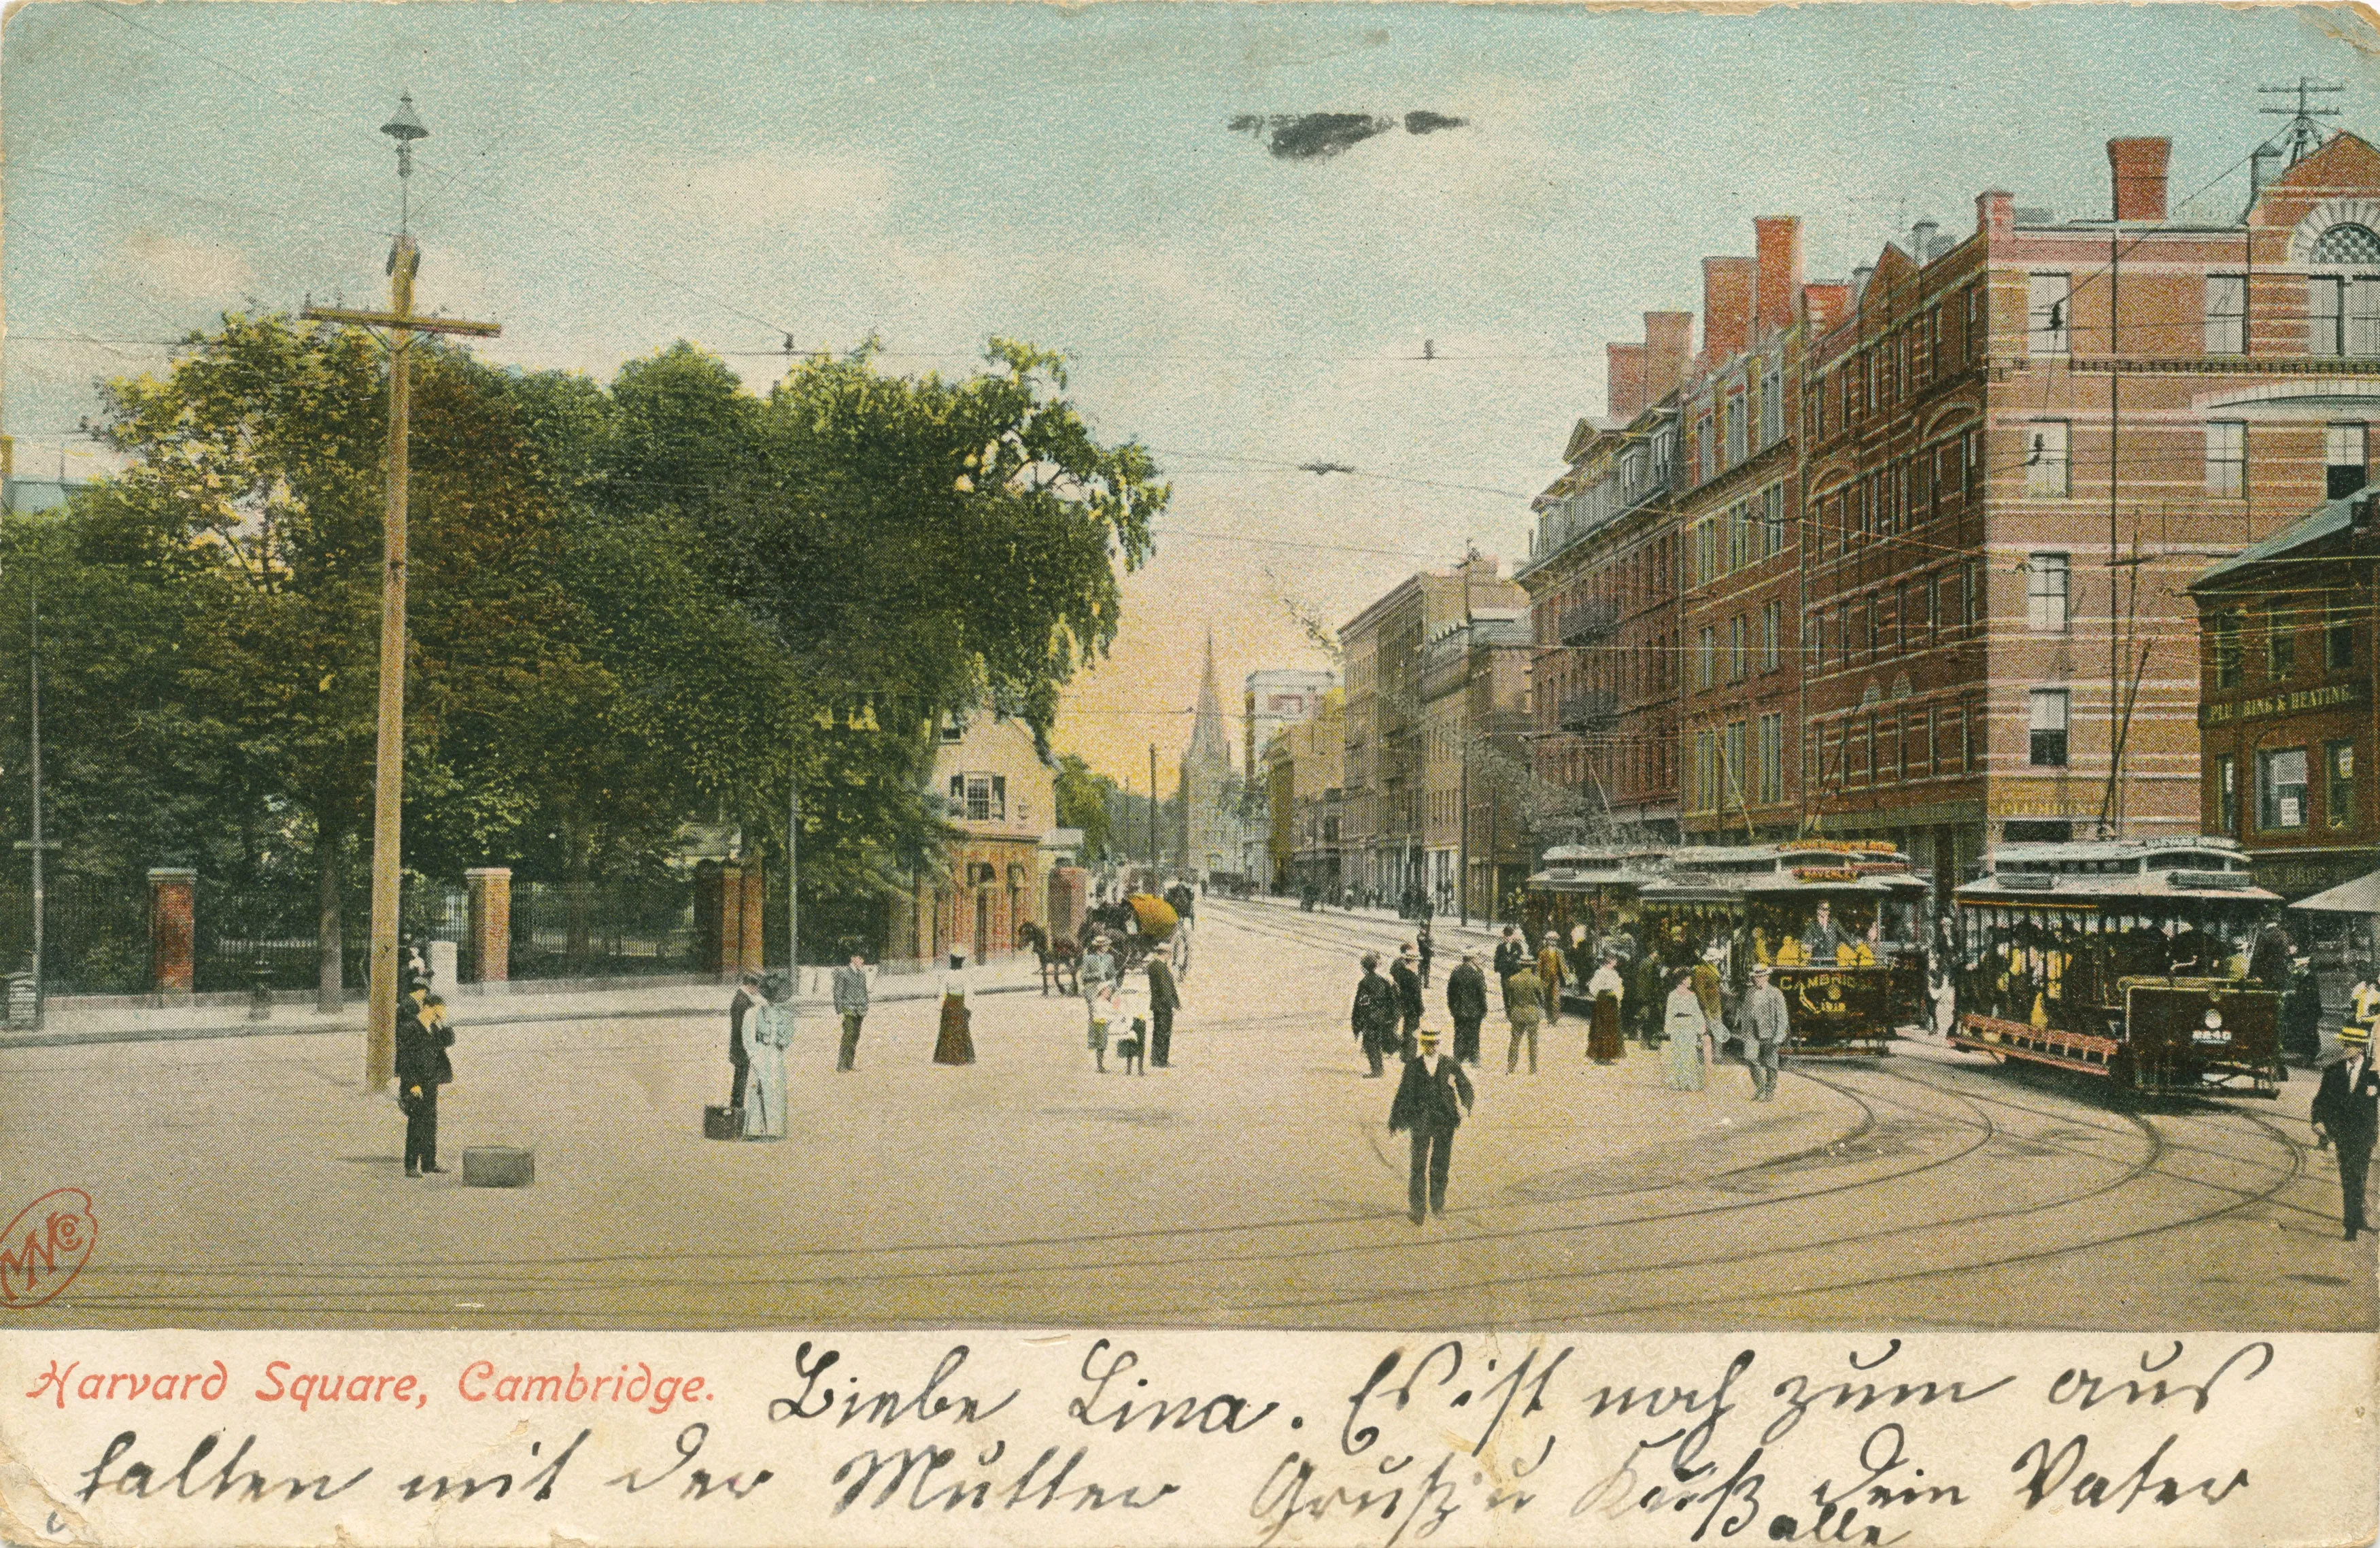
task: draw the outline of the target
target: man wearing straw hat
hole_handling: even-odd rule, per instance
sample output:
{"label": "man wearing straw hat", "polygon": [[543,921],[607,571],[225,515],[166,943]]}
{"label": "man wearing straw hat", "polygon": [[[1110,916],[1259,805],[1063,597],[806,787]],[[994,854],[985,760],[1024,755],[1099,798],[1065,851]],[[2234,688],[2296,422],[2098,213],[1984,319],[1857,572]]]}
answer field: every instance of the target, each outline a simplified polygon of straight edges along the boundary
{"label": "man wearing straw hat", "polygon": [[2319,1141],[2336,1147],[2342,1194],[2344,1237],[2350,1241],[2368,1227],[2365,1212],[2366,1178],[2376,1134],[2380,1134],[2380,1070],[2375,1070],[2370,1049],[2371,1027],[2350,1019],[2339,1031],[2344,1056],[2325,1070],[2310,1113]]}
{"label": "man wearing straw hat", "polygon": [[1411,1166],[1408,1190],[1409,1217],[1415,1226],[1424,1223],[1427,1209],[1442,1215],[1450,1169],[1452,1139],[1465,1111],[1473,1106],[1474,1089],[1458,1058],[1439,1052],[1439,1034],[1426,1027],[1418,1032],[1419,1056],[1407,1059],[1388,1121],[1391,1132],[1406,1131],[1411,1135]]}

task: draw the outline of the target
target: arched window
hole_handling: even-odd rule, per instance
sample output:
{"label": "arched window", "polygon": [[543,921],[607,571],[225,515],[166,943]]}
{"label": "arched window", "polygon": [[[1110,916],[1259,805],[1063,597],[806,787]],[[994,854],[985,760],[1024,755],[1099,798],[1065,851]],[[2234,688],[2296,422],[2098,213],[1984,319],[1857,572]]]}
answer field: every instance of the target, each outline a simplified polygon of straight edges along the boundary
{"label": "arched window", "polygon": [[2311,261],[2320,264],[2361,264],[2380,262],[2380,236],[2361,224],[2342,223],[2327,228],[2314,245]]}

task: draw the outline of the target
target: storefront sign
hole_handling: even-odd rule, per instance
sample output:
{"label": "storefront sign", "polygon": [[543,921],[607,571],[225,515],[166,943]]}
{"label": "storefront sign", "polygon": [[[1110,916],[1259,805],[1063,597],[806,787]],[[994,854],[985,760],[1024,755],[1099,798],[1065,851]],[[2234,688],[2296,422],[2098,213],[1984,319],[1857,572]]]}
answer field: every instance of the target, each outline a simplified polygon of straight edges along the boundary
{"label": "storefront sign", "polygon": [[2200,717],[2201,727],[2212,727],[2273,717],[2361,704],[2368,698],[2368,680],[2357,679],[2344,683],[2241,700],[2201,704]]}

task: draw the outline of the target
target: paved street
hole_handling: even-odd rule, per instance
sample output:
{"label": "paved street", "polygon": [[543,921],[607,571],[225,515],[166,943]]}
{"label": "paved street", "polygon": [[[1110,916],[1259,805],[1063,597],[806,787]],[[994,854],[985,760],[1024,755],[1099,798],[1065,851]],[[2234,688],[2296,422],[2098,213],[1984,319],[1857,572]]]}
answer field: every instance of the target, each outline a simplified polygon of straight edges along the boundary
{"label": "paved street", "polygon": [[1664,1090],[1654,1056],[1593,1068],[1576,1018],[1548,1030],[1540,1076],[1503,1074],[1501,1017],[1490,1017],[1476,1114],[1460,1131],[1447,1218],[1417,1229],[1403,1215],[1403,1143],[1384,1129],[1392,1081],[1366,1081],[1345,1022],[1356,948],[1393,941],[1395,922],[1209,901],[1170,1071],[1094,1074],[1076,1004],[1019,993],[983,997],[975,1012],[976,1067],[933,1067],[931,1007],[909,1001],[871,1018],[856,1074],[835,1075],[832,1022],[808,1020],[794,1052],[793,1138],[776,1145],[705,1143],[698,1110],[726,1092],[723,1015],[468,1028],[443,1109],[442,1160],[479,1142],[534,1145],[537,1185],[509,1192],[400,1176],[401,1119],[389,1098],[358,1091],[353,1038],[323,1035],[18,1049],[0,1053],[0,1169],[18,1204],[55,1186],[88,1190],[101,1228],[96,1255],[64,1299],[22,1316],[30,1325],[899,1326],[924,1324],[1676,1328],[1879,1324],[2362,1328],[2374,1320],[2372,1248],[2338,1240],[2335,1169],[2310,1143],[2302,1074],[2274,1102],[2120,1110],[2078,1081],[2005,1070],[1918,1041],[1890,1060],[1791,1069],[1774,1105],[1753,1106],[1739,1066],[1696,1094]]}

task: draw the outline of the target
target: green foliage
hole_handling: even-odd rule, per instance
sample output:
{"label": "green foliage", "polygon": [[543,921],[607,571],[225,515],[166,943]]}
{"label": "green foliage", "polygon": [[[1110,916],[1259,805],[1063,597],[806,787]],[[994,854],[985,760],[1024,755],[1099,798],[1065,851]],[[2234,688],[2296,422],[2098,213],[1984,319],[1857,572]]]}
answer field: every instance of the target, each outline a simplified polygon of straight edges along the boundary
{"label": "green foliage", "polygon": [[1061,757],[1056,780],[1057,816],[1060,826],[1080,829],[1084,835],[1082,855],[1087,862],[1100,863],[1111,857],[1111,811],[1118,790],[1114,780],[1092,770],[1081,756],[1068,753]]}
{"label": "green foliage", "polygon": [[[500,371],[444,347],[414,346],[407,712],[407,866],[435,877],[490,863],[550,879],[650,871],[688,820],[727,819],[779,852],[790,788],[799,781],[805,890],[856,899],[894,887],[931,858],[946,829],[921,781],[941,716],[985,704],[1024,719],[1045,745],[1062,685],[1115,637],[1119,575],[1149,552],[1148,521],[1170,498],[1142,447],[1100,445],[1065,398],[1061,362],[1028,346],[994,340],[985,370],[957,380],[882,376],[869,352],[803,364],[764,398],[747,392],[719,360],[683,344],[625,367],[608,389],[581,376]],[[191,337],[169,371],[105,386],[106,434],[132,464],[58,514],[0,532],[0,659],[23,661],[26,587],[43,587],[53,826],[70,839],[69,865],[127,877],[163,860],[190,861],[219,877],[276,881],[355,863],[371,792],[387,415],[385,352],[364,332],[228,314],[220,332]],[[1062,819],[1104,840],[1109,793],[1074,759],[1061,780]],[[22,705],[0,710],[0,748],[22,748]]]}

